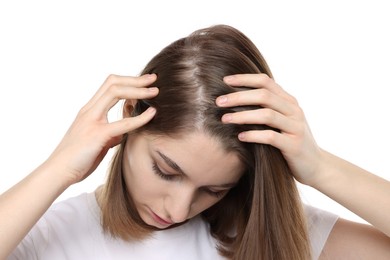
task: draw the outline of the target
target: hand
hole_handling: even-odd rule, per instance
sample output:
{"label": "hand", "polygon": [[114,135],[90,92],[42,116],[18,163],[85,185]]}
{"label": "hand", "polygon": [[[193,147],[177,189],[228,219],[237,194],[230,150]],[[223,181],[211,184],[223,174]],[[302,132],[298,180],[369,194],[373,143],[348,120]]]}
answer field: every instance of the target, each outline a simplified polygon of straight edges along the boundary
{"label": "hand", "polygon": [[315,181],[320,165],[322,151],[317,145],[314,139],[307,123],[303,112],[295,98],[282,89],[276,82],[265,74],[241,74],[224,77],[225,83],[236,87],[245,86],[253,89],[233,93],[218,97],[216,101],[217,105],[223,107],[231,107],[245,105],[258,105],[263,108],[233,113],[225,114],[222,118],[223,123],[246,124],[264,124],[280,130],[280,132],[272,130],[257,130],[247,131],[239,134],[239,139],[244,142],[252,142],[272,145],[280,150],[291,168],[296,179],[303,184],[311,185]]}
{"label": "hand", "polygon": [[109,111],[119,100],[124,99],[132,100],[152,98],[158,94],[158,89],[154,87],[146,88],[156,80],[156,75],[152,74],[139,77],[119,76],[113,75],[109,76],[97,92],[92,98],[79,112],[75,120],[47,162],[53,163],[57,167],[63,167],[65,173],[72,184],[82,180],[95,170],[106,154],[109,149],[119,144],[123,135],[128,132],[140,127],[150,121],[155,114],[155,108],[150,108],[139,116],[126,118],[120,120],[112,123],[108,122],[107,115]]}

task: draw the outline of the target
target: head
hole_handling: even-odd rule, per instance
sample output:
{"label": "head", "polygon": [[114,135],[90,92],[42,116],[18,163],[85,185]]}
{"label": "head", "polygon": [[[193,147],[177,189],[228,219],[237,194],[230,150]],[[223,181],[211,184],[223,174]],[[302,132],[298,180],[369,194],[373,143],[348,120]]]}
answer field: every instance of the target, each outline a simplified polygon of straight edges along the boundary
{"label": "head", "polygon": [[246,125],[224,124],[220,120],[224,113],[250,109],[254,107],[219,108],[214,102],[219,95],[247,89],[231,87],[223,82],[223,76],[242,73],[265,73],[273,77],[264,59],[253,43],[241,32],[229,26],[218,25],[196,31],[187,37],[177,40],[165,48],[148,63],[141,74],[156,73],[158,78],[152,85],[159,88],[158,96],[150,100],[125,101],[124,116],[138,115],[151,106],[157,109],[156,115],[147,125],[125,136],[114,157],[102,199],[103,227],[112,234],[127,239],[141,239],[153,230],[176,226],[199,214],[210,223],[211,234],[220,242],[220,254],[236,259],[306,259],[309,255],[307,234],[299,196],[290,170],[280,151],[268,145],[242,143],[237,139],[238,133],[251,129],[270,129],[264,125]]}

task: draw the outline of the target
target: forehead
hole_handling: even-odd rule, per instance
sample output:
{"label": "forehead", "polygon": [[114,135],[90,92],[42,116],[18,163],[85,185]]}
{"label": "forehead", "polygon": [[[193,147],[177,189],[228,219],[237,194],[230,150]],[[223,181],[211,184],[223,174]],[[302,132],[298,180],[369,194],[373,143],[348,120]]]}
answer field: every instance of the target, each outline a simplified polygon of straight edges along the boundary
{"label": "forehead", "polygon": [[224,149],[220,141],[202,132],[192,132],[175,138],[164,136],[159,136],[147,135],[146,138],[151,154],[162,153],[172,160],[192,179],[199,185],[208,185],[213,184],[217,185],[222,183],[239,181],[238,180],[245,169],[237,154],[233,152],[229,152]]}

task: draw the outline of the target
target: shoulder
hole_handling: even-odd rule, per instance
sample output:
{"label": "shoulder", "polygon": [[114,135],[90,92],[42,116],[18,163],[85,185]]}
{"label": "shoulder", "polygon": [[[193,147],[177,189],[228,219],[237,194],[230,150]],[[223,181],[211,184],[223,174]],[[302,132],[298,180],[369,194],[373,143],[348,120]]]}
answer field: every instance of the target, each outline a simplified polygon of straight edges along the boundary
{"label": "shoulder", "polygon": [[53,259],[52,256],[56,256],[56,259],[63,259],[71,251],[77,252],[89,244],[98,239],[101,231],[98,206],[93,193],[84,193],[77,196],[54,203],[35,225],[17,247],[9,259],[31,259],[34,255],[38,259]]}
{"label": "shoulder", "polygon": [[305,215],[306,213],[306,219],[308,230],[311,247],[312,249],[313,259],[317,259],[321,253],[323,249],[334,226],[338,219],[338,216],[330,212],[308,205],[304,205]]}
{"label": "shoulder", "polygon": [[[99,210],[94,193],[83,193],[73,197],[68,198],[62,201],[57,202],[51,206],[44,216],[46,218],[51,218],[52,215],[55,215],[57,217],[65,216],[72,215],[76,217],[86,218],[83,216],[92,216],[99,217]],[[66,220],[65,218],[62,220]]]}
{"label": "shoulder", "polygon": [[335,224],[331,232],[323,250],[320,259],[372,259],[381,260],[390,259],[390,238],[371,225],[363,223],[354,222],[346,219],[339,218]]}
{"label": "shoulder", "polygon": [[80,229],[86,229],[91,227],[91,225],[95,225],[100,223],[100,211],[95,198],[94,193],[82,193],[82,194],[59,201],[52,205],[37,224],[37,228],[47,228],[50,233],[59,233],[80,232]]}
{"label": "shoulder", "polygon": [[313,259],[378,259],[390,259],[390,238],[379,231],[369,224],[359,223],[340,218],[336,215],[327,211],[317,208],[311,206],[305,205],[305,210],[313,255]]}
{"label": "shoulder", "polygon": [[68,236],[69,239],[74,240],[82,239],[89,235],[101,230],[100,219],[100,210],[95,197],[94,193],[83,193],[77,196],[72,197],[54,204],[43,217],[43,221],[45,221],[50,233],[49,235],[65,238]]}

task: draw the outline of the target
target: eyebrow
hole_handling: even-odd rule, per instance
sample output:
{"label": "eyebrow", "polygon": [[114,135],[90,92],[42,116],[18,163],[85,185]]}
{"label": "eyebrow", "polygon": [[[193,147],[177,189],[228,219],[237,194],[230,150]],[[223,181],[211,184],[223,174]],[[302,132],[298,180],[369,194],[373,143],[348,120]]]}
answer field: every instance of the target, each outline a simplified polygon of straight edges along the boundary
{"label": "eyebrow", "polygon": [[176,163],[171,159],[167,156],[159,151],[156,152],[159,154],[159,155],[165,162],[169,166],[176,171],[183,175],[187,176],[177,163]]}
{"label": "eyebrow", "polygon": [[[159,151],[157,151],[158,155],[164,160],[167,165],[176,171],[185,176],[188,177],[188,175],[182,170],[180,166],[167,156],[161,152]],[[237,183],[225,183],[227,184],[215,185],[210,185],[206,187],[213,187],[230,188],[235,187]]]}

